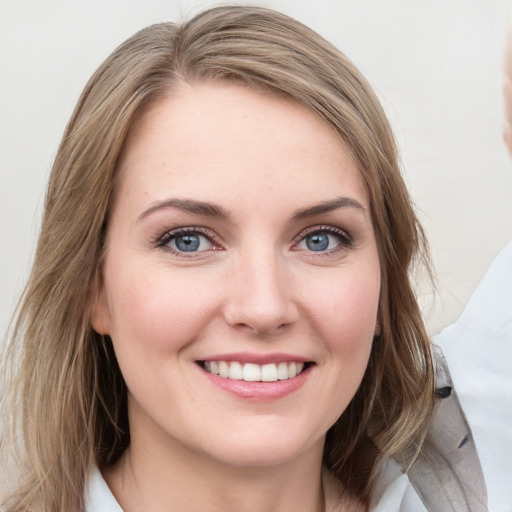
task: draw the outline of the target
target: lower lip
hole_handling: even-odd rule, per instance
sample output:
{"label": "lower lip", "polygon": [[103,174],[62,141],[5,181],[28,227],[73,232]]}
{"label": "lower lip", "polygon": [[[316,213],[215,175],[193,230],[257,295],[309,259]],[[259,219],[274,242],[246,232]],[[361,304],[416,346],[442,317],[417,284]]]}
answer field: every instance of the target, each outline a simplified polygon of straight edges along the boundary
{"label": "lower lip", "polygon": [[222,390],[230,393],[244,399],[263,401],[277,400],[286,396],[300,389],[306,382],[312,369],[312,365],[304,370],[297,376],[289,379],[270,382],[251,382],[226,378],[211,373],[201,368],[201,370],[213,385]]}

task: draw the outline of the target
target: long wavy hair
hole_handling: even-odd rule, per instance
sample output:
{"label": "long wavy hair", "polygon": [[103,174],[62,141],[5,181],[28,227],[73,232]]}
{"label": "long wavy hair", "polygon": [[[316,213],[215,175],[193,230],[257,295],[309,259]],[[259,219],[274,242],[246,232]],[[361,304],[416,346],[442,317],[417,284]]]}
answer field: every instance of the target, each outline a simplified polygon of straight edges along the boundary
{"label": "long wavy hair", "polygon": [[263,8],[234,6],[209,9],[183,24],[163,23],[144,28],[117,48],[97,70],[84,89],[66,129],[53,166],[46,197],[43,221],[32,271],[14,321],[4,359],[3,450],[15,454],[14,490],[4,502],[10,512],[32,511],[63,512],[82,509],[84,490],[91,467],[112,465],[131,442],[127,414],[127,391],[109,338],[98,335],[91,327],[91,312],[103,256],[104,242],[120,157],[131,129],[148,107],[172,92],[182,81],[231,81],[265,93],[288,97],[314,112],[338,134],[357,164],[369,194],[381,265],[381,293],[378,314],[380,333],[374,340],[367,371],[351,404],[327,434],[323,461],[350,492],[364,501],[370,494],[372,470],[379,455],[416,454],[432,411],[434,394],[431,349],[409,276],[414,263],[426,256],[425,240],[400,173],[396,146],[386,115],[365,79],[343,54],[317,34],[288,16]]}

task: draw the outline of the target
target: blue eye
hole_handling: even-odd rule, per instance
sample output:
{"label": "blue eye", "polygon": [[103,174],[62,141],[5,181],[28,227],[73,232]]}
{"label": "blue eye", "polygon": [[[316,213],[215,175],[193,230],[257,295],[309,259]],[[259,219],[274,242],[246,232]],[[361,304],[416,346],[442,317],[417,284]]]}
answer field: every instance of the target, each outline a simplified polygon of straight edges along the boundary
{"label": "blue eye", "polygon": [[350,238],[342,231],[333,227],[318,229],[302,235],[297,247],[300,249],[316,252],[322,252],[336,249],[341,246],[348,247],[351,243]]}
{"label": "blue eye", "polygon": [[313,251],[322,251],[326,250],[329,246],[329,241],[330,243],[329,236],[325,233],[314,233],[305,237],[305,241],[308,248]]}
{"label": "blue eye", "polygon": [[185,229],[179,229],[168,233],[158,242],[158,246],[164,247],[178,253],[189,253],[206,251],[215,248],[215,247],[209,237],[195,230]]}
{"label": "blue eye", "polygon": [[190,252],[197,251],[200,246],[201,241],[199,235],[184,235],[175,238],[174,241],[177,249],[184,252]]}

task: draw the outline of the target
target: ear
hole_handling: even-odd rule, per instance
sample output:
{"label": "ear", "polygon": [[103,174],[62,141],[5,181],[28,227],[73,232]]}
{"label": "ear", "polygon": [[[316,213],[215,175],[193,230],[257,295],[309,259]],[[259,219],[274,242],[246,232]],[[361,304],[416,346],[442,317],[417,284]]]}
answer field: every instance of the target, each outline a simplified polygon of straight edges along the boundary
{"label": "ear", "polygon": [[94,295],[91,319],[92,327],[98,334],[105,335],[110,335],[110,313],[104,281],[101,271],[95,287]]}

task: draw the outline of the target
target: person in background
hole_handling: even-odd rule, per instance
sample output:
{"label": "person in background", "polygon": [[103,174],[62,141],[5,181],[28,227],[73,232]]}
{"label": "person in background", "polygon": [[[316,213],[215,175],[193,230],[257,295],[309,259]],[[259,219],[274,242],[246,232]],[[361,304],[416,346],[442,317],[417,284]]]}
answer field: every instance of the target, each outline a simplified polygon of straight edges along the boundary
{"label": "person in background", "polygon": [[[473,431],[487,485],[489,510],[493,512],[512,512],[512,464],[509,455],[512,451],[512,351],[512,241],[497,254],[457,320],[434,337],[434,342],[441,347],[449,364],[452,376]],[[504,123],[503,138],[508,151],[512,157],[512,36],[511,23],[505,48],[503,97],[504,105]]]}

